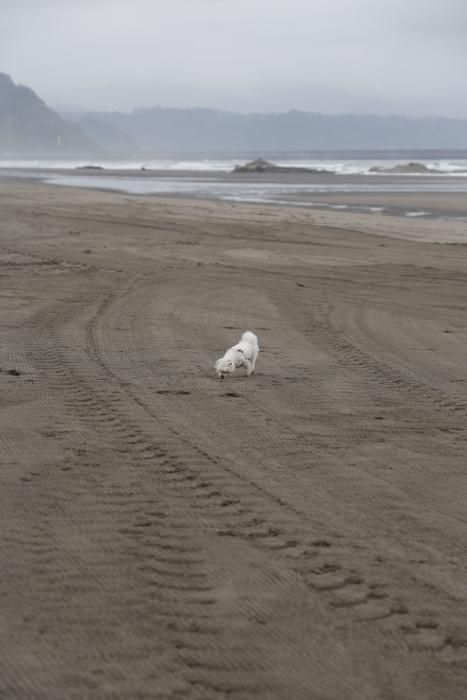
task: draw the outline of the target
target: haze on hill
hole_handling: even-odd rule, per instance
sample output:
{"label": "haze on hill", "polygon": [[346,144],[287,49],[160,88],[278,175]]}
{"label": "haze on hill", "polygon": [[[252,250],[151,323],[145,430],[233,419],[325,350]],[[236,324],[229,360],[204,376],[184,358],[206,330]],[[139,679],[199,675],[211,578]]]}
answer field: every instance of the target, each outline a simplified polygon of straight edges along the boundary
{"label": "haze on hill", "polygon": [[53,111],[28,87],[15,85],[9,76],[0,73],[0,156],[57,156],[70,157],[79,155],[127,153],[150,151],[176,151],[193,152],[218,150],[227,152],[252,151],[297,151],[315,149],[467,149],[467,120],[441,119],[413,119],[364,115],[327,115],[294,111],[280,114],[242,114],[206,109],[165,109],[159,108],[136,110],[130,113],[108,112],[66,114],[64,118]]}
{"label": "haze on hill", "polygon": [[292,111],[285,113],[261,113],[243,114],[206,109],[175,109],[153,108],[124,113],[113,112],[69,115],[94,139],[112,150],[131,148],[146,151],[171,151],[194,152],[199,151],[256,152],[323,150],[368,150],[467,149],[467,121],[442,118],[412,118],[372,115],[330,115]]}
{"label": "haze on hill", "polygon": [[[31,87],[46,103],[75,124],[72,130],[30,96],[16,92],[16,107],[12,107],[13,93],[3,77],[0,149],[18,152],[68,152],[102,148],[112,151],[155,150],[255,150],[441,148],[466,148],[467,95],[463,69],[467,62],[467,5],[464,0],[390,0],[286,0],[172,0],[171,4],[160,0],[79,0],[2,0],[0,7],[0,68],[17,82]],[[17,124],[11,126],[11,114],[16,114]]]}
{"label": "haze on hill", "polygon": [[215,150],[229,152],[252,151],[300,151],[314,149],[467,149],[467,121],[429,118],[417,119],[363,115],[327,115],[294,111],[286,113],[257,114],[242,114],[205,109],[167,109],[159,108],[136,110],[130,113],[71,113],[60,116],[52,110],[28,87],[15,85],[9,76],[0,73],[0,157],[36,157],[59,156],[65,157],[158,151],[198,152]]}
{"label": "haze on hill", "polygon": [[52,106],[102,111],[130,110],[136,107],[189,107],[202,106],[237,112],[284,112],[294,109],[313,112],[398,114],[417,116],[467,117],[467,97],[464,68],[467,63],[467,3],[463,0],[294,0],[137,0],[59,0],[2,0],[0,7],[0,68],[22,83],[31,86]]}
{"label": "haze on hill", "polygon": [[0,73],[0,156],[41,156],[54,155],[69,156],[99,151],[98,145],[75,124],[65,120],[48,107],[30,88],[15,84],[8,75]]}

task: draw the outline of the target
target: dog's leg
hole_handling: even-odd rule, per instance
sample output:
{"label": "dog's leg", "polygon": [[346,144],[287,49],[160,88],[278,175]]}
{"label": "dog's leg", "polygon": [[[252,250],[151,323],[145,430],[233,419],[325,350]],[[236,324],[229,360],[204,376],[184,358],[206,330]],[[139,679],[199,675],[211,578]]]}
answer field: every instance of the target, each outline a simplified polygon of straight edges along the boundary
{"label": "dog's leg", "polygon": [[247,376],[250,376],[252,373],[254,369],[251,362],[247,359],[245,359],[244,363],[245,369],[246,367]]}
{"label": "dog's leg", "polygon": [[254,352],[251,361],[251,373],[254,373],[255,369],[256,361],[257,361],[258,353],[256,352],[255,354]]}

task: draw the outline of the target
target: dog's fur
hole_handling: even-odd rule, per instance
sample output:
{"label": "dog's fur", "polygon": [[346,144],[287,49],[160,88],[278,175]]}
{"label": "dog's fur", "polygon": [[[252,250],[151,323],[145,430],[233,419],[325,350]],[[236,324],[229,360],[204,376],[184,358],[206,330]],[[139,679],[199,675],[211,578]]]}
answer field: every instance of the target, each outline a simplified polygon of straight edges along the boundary
{"label": "dog's fur", "polygon": [[217,360],[215,367],[218,377],[222,379],[225,375],[233,373],[237,368],[244,367],[249,377],[254,371],[256,362],[259,351],[258,340],[255,334],[250,331],[246,331],[242,336],[240,341],[234,346],[228,349],[223,357]]}

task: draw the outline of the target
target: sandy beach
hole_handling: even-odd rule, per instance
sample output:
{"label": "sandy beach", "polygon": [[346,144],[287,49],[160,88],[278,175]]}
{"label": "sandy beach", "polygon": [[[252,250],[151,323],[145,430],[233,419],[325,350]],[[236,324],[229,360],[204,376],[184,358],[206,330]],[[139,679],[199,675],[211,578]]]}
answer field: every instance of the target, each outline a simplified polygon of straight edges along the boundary
{"label": "sandy beach", "polygon": [[[1,554],[0,697],[66,700],[70,698],[296,700],[461,700],[467,688],[467,360],[467,223],[454,220],[419,220],[395,216],[183,199],[134,196],[4,179],[0,183],[0,514]],[[213,363],[248,328],[258,333],[261,351],[255,376],[216,380]],[[430,203],[441,213],[466,210],[461,195],[419,196],[417,207]],[[391,193],[394,209],[402,203]]]}

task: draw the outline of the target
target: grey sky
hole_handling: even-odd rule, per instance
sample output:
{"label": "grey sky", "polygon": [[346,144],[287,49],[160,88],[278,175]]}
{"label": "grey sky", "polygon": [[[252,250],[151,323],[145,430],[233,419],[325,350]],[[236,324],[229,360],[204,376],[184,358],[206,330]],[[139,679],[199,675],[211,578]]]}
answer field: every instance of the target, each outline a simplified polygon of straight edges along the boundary
{"label": "grey sky", "polygon": [[0,0],[0,70],[11,74],[14,80],[32,86],[49,104],[72,105],[93,109],[130,109],[135,106],[206,106],[243,111],[263,111],[296,109],[336,112],[393,112],[413,115],[434,114],[467,117],[467,0]]}

